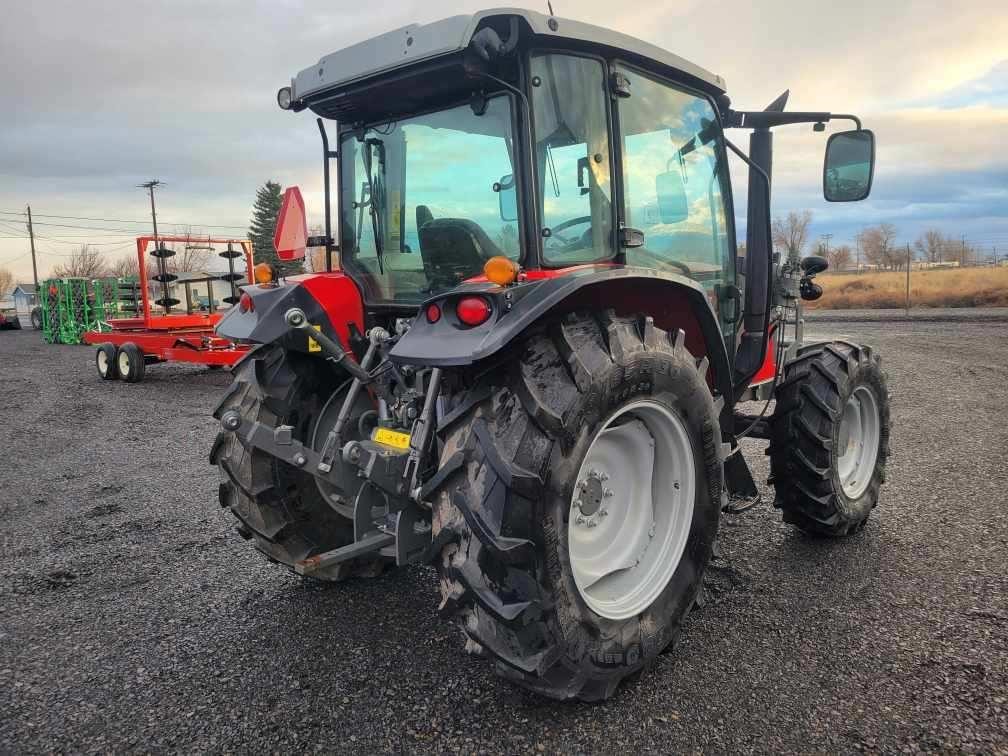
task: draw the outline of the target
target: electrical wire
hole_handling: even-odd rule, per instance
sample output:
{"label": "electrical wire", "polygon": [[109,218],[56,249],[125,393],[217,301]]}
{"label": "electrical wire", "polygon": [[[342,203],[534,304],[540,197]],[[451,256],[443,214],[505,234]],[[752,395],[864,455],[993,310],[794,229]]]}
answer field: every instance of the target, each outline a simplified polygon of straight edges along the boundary
{"label": "electrical wire", "polygon": [[[33,213],[33,217],[80,220],[96,222],[125,223],[137,225],[150,225],[150,220],[138,221],[119,219],[97,218],[77,216],[70,216],[51,214],[37,213]],[[244,229],[248,226],[242,225],[209,224],[201,223],[179,223],[168,221],[161,221],[167,225],[191,225],[212,228]],[[0,215],[15,215],[27,218],[25,211],[0,211]]]}

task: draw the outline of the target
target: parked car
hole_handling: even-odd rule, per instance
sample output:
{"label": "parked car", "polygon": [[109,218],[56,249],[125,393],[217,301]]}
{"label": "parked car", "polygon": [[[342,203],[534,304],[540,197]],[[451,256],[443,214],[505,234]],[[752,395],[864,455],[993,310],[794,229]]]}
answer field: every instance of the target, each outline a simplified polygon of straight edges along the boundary
{"label": "parked car", "polygon": [[12,306],[8,307],[0,307],[0,329],[14,329],[21,330],[21,325],[16,308]]}

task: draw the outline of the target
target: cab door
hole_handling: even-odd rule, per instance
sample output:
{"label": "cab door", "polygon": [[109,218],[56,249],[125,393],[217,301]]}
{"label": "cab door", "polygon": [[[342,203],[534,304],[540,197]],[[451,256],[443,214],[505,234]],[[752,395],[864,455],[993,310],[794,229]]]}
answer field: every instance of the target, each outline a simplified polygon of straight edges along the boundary
{"label": "cab door", "polygon": [[614,66],[629,82],[629,96],[618,99],[622,185],[622,218],[625,226],[643,232],[643,246],[625,249],[627,263],[688,276],[703,286],[713,310],[717,313],[730,355],[734,352],[735,334],[742,307],[741,293],[737,287],[734,225],[731,212],[729,179],[722,131],[712,102],[703,95],[650,76],[628,66]]}

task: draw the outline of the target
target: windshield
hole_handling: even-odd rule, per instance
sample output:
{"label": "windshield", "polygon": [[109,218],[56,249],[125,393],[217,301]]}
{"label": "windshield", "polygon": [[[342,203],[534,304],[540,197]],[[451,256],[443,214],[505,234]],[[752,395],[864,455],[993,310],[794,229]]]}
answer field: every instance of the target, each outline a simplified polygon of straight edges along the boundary
{"label": "windshield", "polygon": [[501,254],[517,260],[519,251],[518,223],[514,198],[512,118],[509,97],[499,96],[478,102],[346,133],[341,144],[340,158],[342,202],[341,241],[343,267],[362,284],[369,300],[414,304],[481,272],[486,259]]}

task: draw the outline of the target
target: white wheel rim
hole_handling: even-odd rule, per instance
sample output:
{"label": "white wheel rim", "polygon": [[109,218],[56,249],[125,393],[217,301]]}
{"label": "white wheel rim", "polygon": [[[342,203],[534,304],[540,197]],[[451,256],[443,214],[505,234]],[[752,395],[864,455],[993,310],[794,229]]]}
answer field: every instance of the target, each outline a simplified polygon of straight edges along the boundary
{"label": "white wheel rim", "polygon": [[843,492],[850,499],[857,499],[865,492],[872,478],[876,464],[880,439],[880,416],[877,401],[873,392],[866,386],[858,386],[851,395],[844,407],[840,425],[837,447],[837,470]]}
{"label": "white wheel rim", "polygon": [[120,374],[124,376],[128,375],[130,366],[128,354],[124,351],[120,351],[118,355],[118,365]]}
{"label": "white wheel rim", "polygon": [[97,364],[98,370],[101,376],[107,375],[109,367],[109,362],[107,354],[104,350],[99,350],[97,353]]}
{"label": "white wheel rim", "polygon": [[674,411],[652,400],[640,400],[621,408],[605,423],[594,438],[579,470],[572,497],[568,532],[568,550],[574,581],[583,600],[597,615],[616,620],[632,617],[647,609],[664,590],[680,563],[692,524],[696,483],[694,450],[683,420]]}

